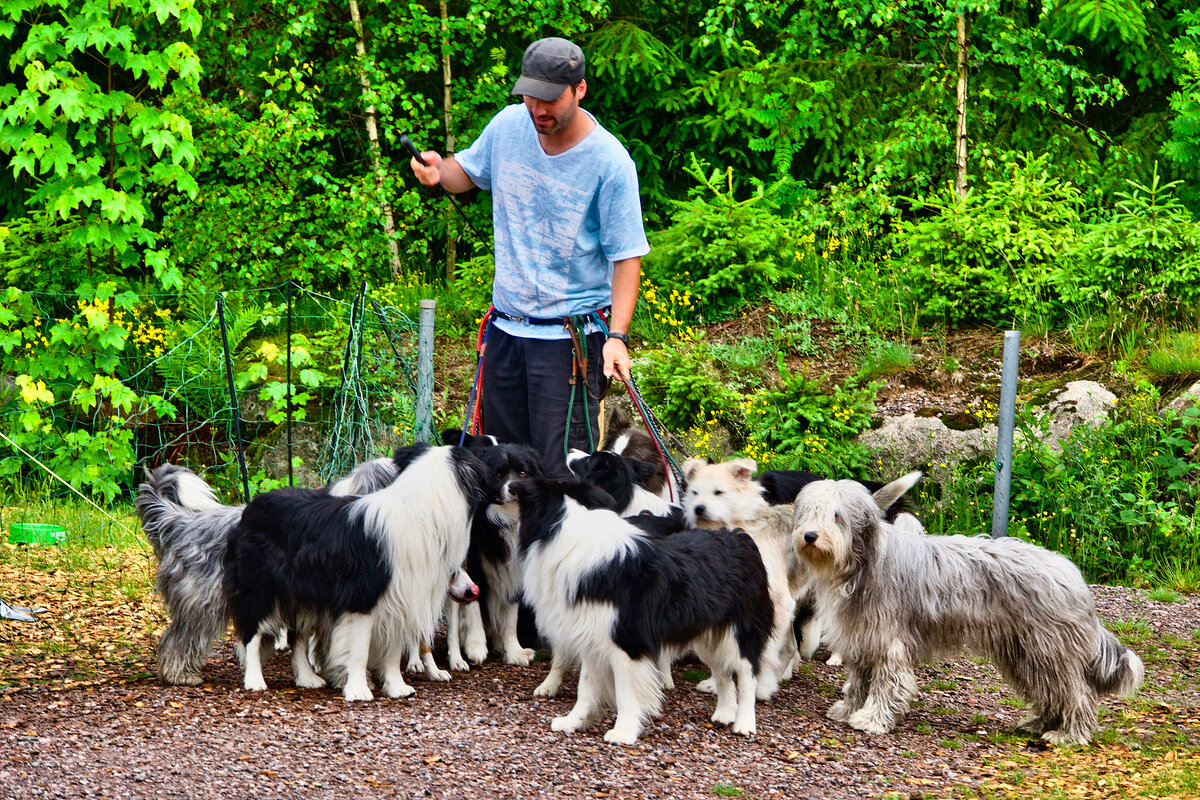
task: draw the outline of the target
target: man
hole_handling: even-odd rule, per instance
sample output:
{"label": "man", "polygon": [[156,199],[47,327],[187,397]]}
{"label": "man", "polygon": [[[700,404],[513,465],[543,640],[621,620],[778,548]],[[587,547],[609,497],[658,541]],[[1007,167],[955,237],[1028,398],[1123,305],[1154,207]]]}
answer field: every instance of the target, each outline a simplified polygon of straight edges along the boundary
{"label": "man", "polygon": [[[474,187],[492,191],[495,244],[494,316],[480,378],[482,431],[506,442],[531,444],[542,454],[549,477],[568,477],[564,453],[569,447],[591,451],[599,440],[598,405],[612,378],[628,379],[630,366],[627,338],[639,289],[641,258],[650,250],[643,230],[635,164],[619,141],[579,104],[587,94],[584,53],[562,37],[535,40],[524,53],[521,76],[511,92],[524,98],[524,105],[510,105],[495,116],[472,145],[450,159],[433,152],[421,153],[426,165],[412,158],[411,166],[420,183],[461,193]],[[607,336],[594,313],[610,309]],[[586,383],[578,362],[581,356],[587,362]]]}

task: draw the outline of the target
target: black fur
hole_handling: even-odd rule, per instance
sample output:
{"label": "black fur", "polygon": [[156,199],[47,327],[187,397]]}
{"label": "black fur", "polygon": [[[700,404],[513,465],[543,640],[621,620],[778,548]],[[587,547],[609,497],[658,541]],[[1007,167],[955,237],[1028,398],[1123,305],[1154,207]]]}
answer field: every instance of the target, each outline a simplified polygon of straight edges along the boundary
{"label": "black fur", "polygon": [[[246,506],[239,523],[230,532],[225,561],[225,588],[233,608],[236,629],[243,643],[249,643],[265,619],[277,608],[286,618],[294,622],[299,611],[327,613],[335,617],[344,613],[370,613],[392,580],[392,565],[384,542],[387,535],[403,535],[408,532],[367,531],[362,515],[349,513],[354,504],[367,501],[357,496],[337,497],[320,490],[284,488],[258,495]],[[472,506],[498,491],[486,469],[467,449],[455,447],[450,453],[451,465],[464,496]],[[431,449],[427,443],[396,449],[394,460],[400,473]]]}
{"label": "black fur", "polygon": [[591,455],[574,460],[568,465],[577,477],[602,489],[613,497],[619,509],[626,509],[632,500],[635,486],[647,487],[649,482],[661,471],[655,465],[608,451],[599,451]]}
{"label": "black fur", "polygon": [[[736,637],[741,654],[758,670],[765,645],[772,632],[773,616],[765,568],[755,542],[744,532],[684,530],[669,536],[637,537],[632,552],[619,559],[595,566],[580,579],[576,596],[608,603],[617,608],[617,621],[612,634],[614,643],[635,659],[655,654],[663,644],[685,644],[708,630],[730,629]],[[512,483],[521,507],[521,546],[523,554],[538,541],[557,535],[568,511],[567,496],[589,509],[612,509],[609,495],[586,483],[533,480]],[[613,513],[613,525],[630,524]]]}
{"label": "black fur", "polygon": [[[799,470],[770,470],[760,474],[756,479],[761,485],[763,498],[771,505],[792,504],[804,486],[815,481],[822,480],[822,476]],[[896,516],[908,509],[902,496],[885,511],[885,517],[893,522]],[[884,483],[868,480],[857,480],[873,493],[884,487]]]}

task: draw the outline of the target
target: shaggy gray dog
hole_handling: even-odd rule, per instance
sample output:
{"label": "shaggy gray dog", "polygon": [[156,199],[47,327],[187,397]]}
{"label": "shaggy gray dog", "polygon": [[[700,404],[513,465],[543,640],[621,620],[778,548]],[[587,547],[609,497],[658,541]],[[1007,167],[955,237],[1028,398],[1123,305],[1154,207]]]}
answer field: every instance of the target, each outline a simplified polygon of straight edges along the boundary
{"label": "shaggy gray dog", "polygon": [[[157,667],[159,677],[167,684],[198,685],[202,682],[201,669],[215,641],[225,634],[230,613],[223,587],[224,561],[228,533],[241,517],[243,506],[221,505],[210,485],[189,469],[168,463],[146,472],[146,481],[140,485],[135,503],[145,534],[158,556],[157,588],[168,609],[170,622],[159,641]],[[340,495],[368,493],[391,483],[398,471],[391,458],[381,458],[358,465],[351,473],[330,487],[330,493]],[[304,656],[305,663],[297,667],[304,674],[309,674],[307,653],[295,652],[292,659]],[[286,646],[286,629],[282,624],[277,646]]]}
{"label": "shaggy gray dog", "polygon": [[953,536],[917,536],[900,532],[880,518],[880,507],[912,486],[908,475],[872,494],[855,481],[819,481],[804,487],[794,506],[793,540],[797,554],[811,566],[827,635],[849,664],[844,696],[829,709],[826,716],[872,734],[892,731],[918,690],[913,665],[942,653],[966,649],[991,658],[1006,681],[1032,706],[1033,715],[1020,724],[1050,743],[1088,743],[1097,727],[1096,706],[1100,694],[1130,695],[1142,682],[1145,668],[1137,655],[1120,644],[1098,619],[1091,593],[1078,569],[1065,557],[1018,539]]}

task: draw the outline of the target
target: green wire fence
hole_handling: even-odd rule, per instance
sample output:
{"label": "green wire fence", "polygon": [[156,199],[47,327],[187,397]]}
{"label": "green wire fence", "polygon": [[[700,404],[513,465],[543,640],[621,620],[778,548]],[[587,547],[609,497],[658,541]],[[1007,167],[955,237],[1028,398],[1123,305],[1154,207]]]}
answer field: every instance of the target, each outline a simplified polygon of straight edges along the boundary
{"label": "green wire fence", "polygon": [[[145,468],[172,461],[197,471],[233,503],[262,489],[283,485],[317,486],[345,473],[356,464],[390,452],[395,446],[429,438],[432,428],[431,402],[418,402],[418,374],[432,375],[432,364],[419,368],[421,326],[401,310],[373,301],[365,284],[341,299],[288,284],[261,289],[152,296],[98,289],[93,296],[29,293],[9,288],[0,298],[0,432],[0,487],[44,485],[55,494],[77,490],[100,501],[132,496]],[[432,316],[425,332],[432,342]],[[431,397],[431,385],[420,390]]]}

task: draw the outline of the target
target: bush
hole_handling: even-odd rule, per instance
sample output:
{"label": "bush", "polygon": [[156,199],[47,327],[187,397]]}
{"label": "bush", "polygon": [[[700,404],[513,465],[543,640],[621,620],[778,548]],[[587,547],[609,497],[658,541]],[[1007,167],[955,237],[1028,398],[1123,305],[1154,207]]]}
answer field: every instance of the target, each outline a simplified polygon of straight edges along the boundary
{"label": "bush", "polygon": [[1079,235],[1082,195],[1076,187],[1051,175],[1045,156],[1011,164],[1006,180],[997,180],[969,193],[960,200],[949,185],[940,198],[917,201],[918,207],[932,210],[933,215],[901,224],[897,261],[909,277],[924,318],[955,324],[969,322],[1000,325],[1027,319],[1047,320],[1061,315],[1052,276],[1064,268],[1064,260],[1074,251]]}
{"label": "bush", "polygon": [[644,272],[653,285],[663,287],[681,284],[689,288],[695,301],[693,308],[700,322],[725,319],[748,301],[794,277],[793,261],[797,234],[794,222],[779,215],[777,205],[761,188],[747,200],[737,201],[734,196],[732,167],[725,174],[725,186],[721,185],[721,172],[705,177],[700,165],[693,160],[691,171],[711,192],[712,198],[696,197],[675,203],[670,227],[650,237],[653,250],[643,261]]}
{"label": "bush", "polygon": [[1156,170],[1148,187],[1129,180],[1130,192],[1120,194],[1112,217],[1089,227],[1078,244],[1070,268],[1060,269],[1056,276],[1064,302],[1091,309],[1121,304],[1136,319],[1195,320],[1200,299],[1200,226],[1176,195],[1178,181],[1162,184]]}

